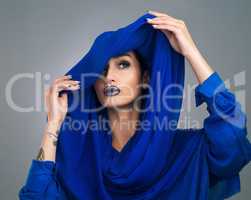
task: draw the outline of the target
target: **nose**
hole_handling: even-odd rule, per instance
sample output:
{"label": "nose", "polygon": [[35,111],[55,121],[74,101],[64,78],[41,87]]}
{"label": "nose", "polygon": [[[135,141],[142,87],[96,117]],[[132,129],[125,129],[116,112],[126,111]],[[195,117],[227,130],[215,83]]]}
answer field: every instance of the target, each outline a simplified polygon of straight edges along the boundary
{"label": "nose", "polygon": [[114,78],[112,76],[111,70],[109,68],[109,66],[105,68],[104,73],[105,80],[105,84],[112,84],[114,82]]}

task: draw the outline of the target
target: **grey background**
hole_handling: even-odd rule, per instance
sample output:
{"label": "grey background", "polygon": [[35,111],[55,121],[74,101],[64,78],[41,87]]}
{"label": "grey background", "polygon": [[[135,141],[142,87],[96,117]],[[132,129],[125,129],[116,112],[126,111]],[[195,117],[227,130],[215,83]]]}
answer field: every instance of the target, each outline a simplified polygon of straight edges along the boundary
{"label": "grey background", "polygon": [[[0,148],[1,162],[0,171],[1,175],[0,188],[1,199],[6,200],[17,199],[17,192],[25,180],[31,160],[37,153],[45,123],[45,114],[44,110],[23,113],[15,111],[7,104],[5,96],[5,88],[8,81],[15,75],[19,73],[30,73],[41,72],[43,75],[47,73],[51,75],[52,79],[63,74],[87,52],[94,38],[100,33],[106,30],[111,30],[128,24],[144,13],[149,9],[166,13],[177,18],[184,19],[198,47],[211,66],[218,72],[224,80],[229,79],[243,70],[247,79],[250,75],[249,67],[250,51],[250,26],[251,16],[250,12],[251,4],[249,0],[189,0],[162,1],[156,0],[151,2],[140,0],[114,1],[54,0],[5,0],[0,0],[0,51],[1,71],[0,75],[1,99],[0,103],[1,109],[0,123],[1,131]],[[15,102],[23,106],[34,106],[35,98],[34,80],[25,79],[17,82],[14,87],[12,95]],[[241,172],[241,193],[231,199],[250,199],[250,185],[251,167],[249,163]],[[196,109],[192,100],[193,111],[184,115],[202,122],[207,115],[205,104]],[[250,84],[246,80],[239,90],[245,91],[246,97],[241,103],[249,116],[251,109],[247,106],[250,99]],[[186,82],[192,84],[196,84],[195,76],[186,62]],[[44,86],[51,81],[43,81]],[[251,118],[248,118],[249,125]]]}

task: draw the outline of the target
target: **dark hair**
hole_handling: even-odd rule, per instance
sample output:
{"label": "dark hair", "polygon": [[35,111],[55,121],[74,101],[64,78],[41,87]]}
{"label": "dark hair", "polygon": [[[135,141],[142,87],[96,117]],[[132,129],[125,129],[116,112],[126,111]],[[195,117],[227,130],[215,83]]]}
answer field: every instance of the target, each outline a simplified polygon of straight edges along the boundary
{"label": "dark hair", "polygon": [[140,68],[142,75],[144,71],[147,70],[148,70],[150,76],[150,68],[149,64],[148,64],[140,53],[135,49],[131,50],[134,52],[135,56],[136,57],[140,64]]}
{"label": "dark hair", "polygon": [[[143,73],[143,72],[147,70],[150,77],[150,66],[145,60],[141,54],[135,49],[132,49],[132,51],[135,55],[136,59],[139,61],[140,67],[140,71],[142,75]],[[105,73],[107,70],[107,65],[104,69],[103,73]],[[120,56],[124,54],[119,55],[115,56],[115,57],[119,57]]]}
{"label": "dark hair", "polygon": [[[146,70],[148,73],[149,78],[151,75],[150,64],[147,62],[146,61],[144,58],[137,50],[133,49],[132,51],[134,52],[136,59],[139,61],[140,65],[140,69],[142,77],[143,75],[143,74]],[[148,93],[149,91],[148,92],[148,87],[144,88],[142,88],[142,95],[144,95]],[[144,103],[141,105],[145,104],[145,101],[144,99],[143,101]]]}

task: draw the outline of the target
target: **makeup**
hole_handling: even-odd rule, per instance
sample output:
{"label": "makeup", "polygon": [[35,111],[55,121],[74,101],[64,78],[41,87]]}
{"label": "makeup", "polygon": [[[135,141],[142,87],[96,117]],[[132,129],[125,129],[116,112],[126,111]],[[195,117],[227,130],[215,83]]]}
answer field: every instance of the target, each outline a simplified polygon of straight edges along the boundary
{"label": "makeup", "polygon": [[117,87],[113,85],[108,85],[110,86],[106,86],[104,89],[104,95],[107,96],[115,96],[119,94],[120,93],[120,89]]}

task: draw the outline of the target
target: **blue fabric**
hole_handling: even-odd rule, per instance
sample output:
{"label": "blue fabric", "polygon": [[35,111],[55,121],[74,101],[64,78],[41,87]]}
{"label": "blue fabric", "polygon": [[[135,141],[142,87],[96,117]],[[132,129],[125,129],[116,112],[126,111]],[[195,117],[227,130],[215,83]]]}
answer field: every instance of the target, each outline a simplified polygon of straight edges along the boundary
{"label": "blue fabric", "polygon": [[[101,34],[96,38],[90,50],[81,60],[66,73],[72,75],[73,79],[81,81],[81,91],[68,92],[69,109],[78,97],[75,109],[70,109],[60,131],[55,163],[51,161],[38,161],[33,159],[26,183],[19,192],[19,198],[23,200],[30,199],[56,199],[103,200],[147,200],[186,199],[197,200],[215,199],[220,200],[231,196],[240,191],[239,171],[251,160],[251,145],[247,138],[246,117],[233,93],[226,88],[219,74],[215,72],[195,88],[196,107],[206,102],[209,115],[204,121],[203,128],[199,129],[177,129],[181,106],[182,98],[174,100],[170,98],[165,102],[176,112],[172,112],[160,102],[157,95],[152,94],[150,98],[144,100],[144,106],[152,105],[152,110],[140,115],[140,119],[152,122],[150,128],[143,130],[139,129],[129,140],[120,152],[112,147],[110,129],[92,129],[91,126],[74,129],[68,124],[72,122],[86,122],[92,120],[97,121],[101,119],[107,119],[107,109],[97,112],[84,112],[82,108],[91,109],[100,106],[93,87],[96,77],[82,77],[83,74],[94,73],[101,74],[109,58],[133,49],[138,51],[144,58],[149,65],[151,70],[150,87],[155,91],[159,90],[162,95],[165,91],[165,85],[176,84],[181,87],[168,90],[168,95],[182,95],[184,83],[184,57],[172,49],[169,42],[162,32],[153,28],[146,22],[146,18],[154,18],[148,12],[127,26],[114,31],[108,31]],[[166,118],[168,122],[177,122],[169,129],[165,130],[154,123],[156,119],[160,121]],[[160,78],[160,85],[156,84]]]}

